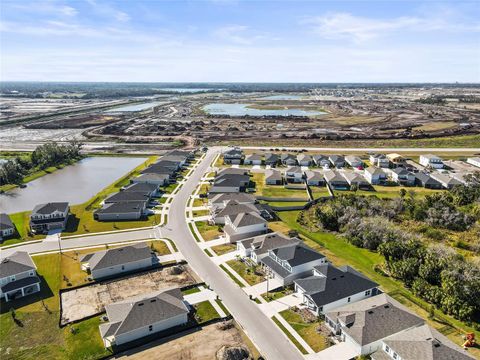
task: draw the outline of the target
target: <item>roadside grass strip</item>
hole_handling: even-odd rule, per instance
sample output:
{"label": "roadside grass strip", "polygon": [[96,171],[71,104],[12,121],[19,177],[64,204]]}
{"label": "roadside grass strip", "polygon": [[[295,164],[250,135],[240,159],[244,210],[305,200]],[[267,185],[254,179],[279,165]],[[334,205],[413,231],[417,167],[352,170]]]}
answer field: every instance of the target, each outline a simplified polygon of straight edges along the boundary
{"label": "roadside grass strip", "polygon": [[242,288],[246,286],[236,278],[222,263],[221,265],[219,265],[220,268],[227,273],[227,274],[238,286]]}
{"label": "roadside grass strip", "polygon": [[213,257],[214,256],[209,249],[205,248],[204,251],[209,257]]}
{"label": "roadside grass strip", "polygon": [[193,225],[194,224],[190,223],[188,225],[191,232],[193,236],[197,242],[201,242],[201,241],[198,236],[194,230]]}
{"label": "roadside grass strip", "polygon": [[220,299],[215,299],[215,301],[218,305],[223,311],[226,315],[226,316],[230,315],[230,313],[223,303]]}
{"label": "roadside grass strip", "polygon": [[302,354],[307,355],[308,353],[306,350],[297,340],[285,327],[279,320],[274,317],[271,317],[272,321],[283,331],[288,338],[298,349]]}
{"label": "roadside grass strip", "polygon": [[207,300],[194,305],[193,306],[195,309],[195,316],[197,320],[198,323],[201,324],[216,318],[219,318],[220,316],[211,303]]}

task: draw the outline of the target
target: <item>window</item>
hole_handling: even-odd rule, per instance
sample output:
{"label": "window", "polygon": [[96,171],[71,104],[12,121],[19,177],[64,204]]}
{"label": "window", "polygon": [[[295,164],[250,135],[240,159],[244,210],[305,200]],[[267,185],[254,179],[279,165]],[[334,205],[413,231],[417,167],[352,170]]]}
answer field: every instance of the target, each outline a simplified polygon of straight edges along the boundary
{"label": "window", "polygon": [[30,271],[29,274],[29,276],[34,276],[34,271]]}
{"label": "window", "polygon": [[347,302],[350,302],[351,300],[350,296],[349,298],[348,296]]}
{"label": "window", "polygon": [[11,276],[10,277],[10,281],[12,282],[16,280],[16,279],[15,275]]}
{"label": "window", "polygon": [[368,290],[366,291],[365,292],[365,296],[368,296],[372,293],[370,292],[372,291]]}
{"label": "window", "polygon": [[393,352],[393,359],[398,359],[398,356],[396,352]]}
{"label": "window", "polygon": [[149,330],[150,332],[153,331],[153,325],[149,325]]}
{"label": "window", "polygon": [[389,346],[385,345],[385,352],[389,353],[390,351],[390,350]]}

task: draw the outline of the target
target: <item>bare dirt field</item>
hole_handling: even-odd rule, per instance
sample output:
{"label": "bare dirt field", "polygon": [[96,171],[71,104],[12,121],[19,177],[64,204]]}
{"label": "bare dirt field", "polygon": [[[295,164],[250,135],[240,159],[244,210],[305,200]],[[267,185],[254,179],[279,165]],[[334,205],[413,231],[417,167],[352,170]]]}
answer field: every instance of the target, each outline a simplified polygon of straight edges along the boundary
{"label": "bare dirt field", "polygon": [[126,277],[99,283],[64,292],[61,295],[61,304],[62,308],[61,323],[66,324],[104,311],[105,305],[142,294],[146,294],[170,287],[181,287],[197,283],[198,279],[191,269],[186,265],[181,265],[184,271],[180,274],[176,275],[171,274],[172,267],[168,267],[161,269],[157,269],[144,273],[131,275]]}
{"label": "bare dirt field", "polygon": [[135,360],[139,359],[146,360],[160,359],[177,360],[211,360],[216,358],[215,356],[218,350],[224,346],[242,346],[248,348],[251,355],[257,356],[257,351],[243,333],[236,326],[226,330],[220,330],[217,323],[200,328],[202,330],[185,332],[172,337],[166,338],[118,355],[114,359],[131,360]]}

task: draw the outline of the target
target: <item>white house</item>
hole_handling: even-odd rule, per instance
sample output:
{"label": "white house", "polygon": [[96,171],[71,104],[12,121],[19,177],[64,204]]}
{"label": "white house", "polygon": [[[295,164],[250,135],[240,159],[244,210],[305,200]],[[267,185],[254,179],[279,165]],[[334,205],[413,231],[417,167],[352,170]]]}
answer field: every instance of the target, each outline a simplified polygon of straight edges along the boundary
{"label": "white house", "polygon": [[15,227],[10,218],[6,213],[0,213],[0,242],[1,242],[5,239],[11,236],[15,233]]}
{"label": "white house", "polygon": [[298,154],[297,157],[297,161],[300,166],[311,166],[313,162],[312,157],[311,155],[305,154]]}
{"label": "white house", "polygon": [[137,297],[114,303],[105,306],[106,314],[108,318],[108,322],[99,326],[101,336],[106,347],[125,344],[168,329],[186,324],[188,320],[189,309],[183,298],[182,291],[178,288],[172,288],[154,293]]}
{"label": "white house", "polygon": [[310,186],[323,186],[325,183],[324,174],[320,171],[316,171],[306,170],[305,173],[306,179],[306,183]]}
{"label": "white house", "polygon": [[303,173],[302,169],[298,166],[294,166],[287,168],[285,172],[285,179],[287,183],[302,183],[303,181]]}
{"label": "white house", "polygon": [[357,156],[351,155],[347,155],[345,158],[345,162],[349,164],[350,166],[354,168],[358,168],[363,166],[363,161]]}
{"label": "white house", "polygon": [[373,296],[378,294],[378,284],[374,282],[352,268],[347,266],[338,268],[328,263],[314,267],[311,276],[295,280],[295,290],[303,299],[303,303],[306,304],[308,309],[317,315],[327,312],[335,308]]}
{"label": "white house", "polygon": [[246,165],[262,165],[263,155],[253,153],[255,154],[250,154],[245,156],[244,163]]}
{"label": "white house", "polygon": [[383,184],[387,181],[387,175],[381,168],[372,166],[367,168],[364,171],[364,176],[367,181],[368,182],[372,185],[376,185]]}
{"label": "white house", "polygon": [[287,245],[268,250],[268,256],[263,257],[260,262],[265,271],[270,277],[275,279],[283,286],[291,284],[294,280],[311,273],[314,267],[323,264],[327,262],[325,256],[312,249],[301,242],[298,243]]}
{"label": "white house", "polygon": [[369,156],[369,159],[372,166],[374,166],[382,168],[388,168],[390,163],[390,162],[386,155],[384,154],[373,154]]}
{"label": "white house", "polygon": [[280,157],[282,165],[287,166],[293,166],[297,165],[297,161],[295,156],[287,153],[288,154],[281,154],[281,157]]}
{"label": "white house", "polygon": [[30,216],[30,228],[33,233],[47,233],[52,230],[65,230],[70,212],[70,208],[68,202],[52,202],[35,206]]}
{"label": "white house", "polygon": [[253,212],[249,213],[241,213],[233,215],[227,215],[225,218],[224,234],[225,233],[226,240],[232,243],[240,240],[258,235],[264,234],[268,231],[267,222],[260,214]]}
{"label": "white house", "polygon": [[269,169],[265,170],[265,184],[270,185],[280,185],[283,183],[283,179],[282,175],[280,171],[275,169]]}
{"label": "white house", "polygon": [[449,189],[450,189],[457,185],[461,185],[462,183],[461,181],[451,176],[451,175],[438,172],[435,171],[430,174],[431,178],[432,178],[439,182],[444,188]]}
{"label": "white house", "polygon": [[18,251],[1,260],[0,265],[0,299],[4,298],[6,302],[31,294],[35,293],[40,291],[40,280],[37,276],[36,267],[28,252]]}
{"label": "white house", "polygon": [[208,195],[208,206],[212,209],[219,210],[224,208],[232,200],[240,204],[254,204],[256,201],[255,197],[251,194],[243,193],[216,193]]}
{"label": "white house", "polygon": [[222,208],[211,208],[211,217],[210,221],[216,224],[226,224],[226,216],[235,216],[242,213],[261,213],[256,207],[254,203],[240,203],[235,200],[231,200]]}
{"label": "white house", "polygon": [[340,337],[341,341],[349,343],[351,347],[355,348],[357,355],[365,355],[370,354],[380,349],[382,345],[382,340],[387,337],[413,327],[423,325],[425,321],[413,313],[395,300],[383,293],[372,297],[335,308],[325,314],[325,324],[336,334]]}
{"label": "white house", "polygon": [[429,167],[437,169],[442,169],[444,166],[443,160],[439,157],[435,155],[429,154],[425,154],[427,155],[420,155],[419,161],[421,165],[426,166],[424,167]]}
{"label": "white house", "polygon": [[312,156],[313,161],[316,165],[320,167],[324,167],[329,168],[330,166],[330,162],[327,156],[319,154],[316,154]]}
{"label": "white house", "polygon": [[150,248],[144,243],[140,243],[138,244],[105,250],[85,255],[80,261],[83,270],[91,273],[93,279],[109,277],[150,267],[157,262],[157,258],[152,252]]}
{"label": "white house", "polygon": [[480,157],[471,157],[467,159],[467,163],[468,163],[474,166],[479,167],[480,167]]}
{"label": "white house", "polygon": [[391,172],[392,180],[397,183],[406,186],[411,186],[415,185],[416,179],[416,178],[415,174],[401,167],[397,167],[399,168],[393,168]]}
{"label": "white house", "polygon": [[240,164],[242,160],[243,156],[243,151],[239,148],[236,147],[234,148],[229,149],[223,153],[223,158],[224,164]]}
{"label": "white house", "polygon": [[299,243],[297,242],[301,241],[297,238],[289,238],[284,235],[280,233],[273,232],[245,239],[237,242],[237,249],[242,257],[247,257],[251,259],[256,263],[259,263],[262,258],[268,255],[268,251],[282,246]]}

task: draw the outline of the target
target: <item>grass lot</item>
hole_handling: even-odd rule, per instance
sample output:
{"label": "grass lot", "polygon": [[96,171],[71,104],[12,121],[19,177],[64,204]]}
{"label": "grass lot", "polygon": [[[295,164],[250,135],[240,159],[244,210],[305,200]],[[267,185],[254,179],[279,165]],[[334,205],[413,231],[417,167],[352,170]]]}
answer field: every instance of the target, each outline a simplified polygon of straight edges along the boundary
{"label": "grass lot", "polygon": [[201,291],[198,287],[195,287],[185,290],[182,291],[183,295],[186,295],[200,292]]}
{"label": "grass lot", "polygon": [[208,191],[210,187],[210,184],[202,184],[200,187],[200,191],[199,189],[198,194],[206,194]]}
{"label": "grass lot", "polygon": [[322,335],[317,332],[316,330],[321,323],[317,321],[310,323],[305,322],[300,315],[291,310],[285,310],[279,313],[305,341],[316,353],[323,350],[329,346],[328,340]]}
{"label": "grass lot", "polygon": [[212,250],[219,256],[230,252],[236,250],[236,245],[232,244],[221,244],[223,245],[218,245],[211,248],[211,250]]}
{"label": "grass lot", "polygon": [[198,236],[194,230],[193,225],[192,223],[188,223],[189,228],[192,235],[198,243],[199,242],[201,241]]}
{"label": "grass lot", "polygon": [[305,189],[298,190],[294,189],[286,189],[281,185],[266,185],[264,180],[265,176],[263,173],[254,173],[251,179],[255,184],[255,195],[260,196],[272,197],[293,198],[304,198],[307,202],[308,196]]}
{"label": "grass lot", "polygon": [[276,207],[280,207],[297,206],[302,206],[306,204],[306,201],[302,201],[300,202],[266,202],[268,205]]}
{"label": "grass lot", "polygon": [[330,195],[326,187],[325,186],[321,187],[317,186],[310,186],[310,189],[312,193],[313,198],[316,199],[322,197],[326,197],[330,196]]}
{"label": "grass lot", "polygon": [[305,349],[296,339],[284,326],[279,320],[274,317],[272,317],[272,319],[275,323],[285,334],[289,339],[299,350],[303,355],[308,354],[308,353]]}
{"label": "grass lot", "polygon": [[224,312],[227,316],[231,314],[230,313],[223,303],[220,299],[215,299],[215,301],[218,305]]}
{"label": "grass lot", "polygon": [[[270,223],[270,228],[275,231],[288,232],[288,229],[293,229],[298,231],[307,244],[323,254],[336,266],[349,265],[361,272],[379,284],[384,292],[389,293],[393,292],[398,293],[410,299],[414,299],[416,303],[428,309],[428,304],[424,301],[414,296],[408,289],[404,288],[401,282],[392,278],[383,276],[374,270],[374,265],[383,263],[384,259],[380,254],[372,252],[366,249],[359,248],[352,245],[347,242],[342,238],[334,234],[322,232],[315,232],[303,227],[296,222],[298,211],[282,212],[278,214],[284,224]],[[442,313],[437,310],[438,314],[454,326],[464,332],[474,332],[473,328],[462,322]],[[480,333],[477,332],[477,338]]]}
{"label": "grass lot", "polygon": [[196,217],[205,216],[210,214],[209,210],[196,210],[194,211],[193,212],[193,216]]}
{"label": "grass lot", "polygon": [[191,206],[196,207],[203,206],[207,204],[207,199],[201,198],[195,198],[193,202],[193,205]]}
{"label": "grass lot", "polygon": [[221,265],[219,265],[220,268],[227,273],[227,274],[239,287],[243,288],[245,285],[236,278],[222,263]]}
{"label": "grass lot", "polygon": [[395,198],[400,196],[399,193],[401,189],[405,189],[407,192],[413,191],[416,197],[421,197],[438,192],[443,192],[444,190],[427,189],[420,187],[415,187],[393,186],[386,186],[374,185],[375,191],[369,191],[359,190],[355,192],[349,191],[338,191],[336,190],[333,192],[337,195],[342,194],[354,193],[358,195],[372,196],[376,196],[380,198]]}
{"label": "grass lot", "polygon": [[[0,336],[1,342],[0,359],[8,359],[94,359],[109,355],[104,348],[98,329],[100,321],[97,317],[73,325],[75,332],[71,331],[69,326],[63,329],[58,328],[59,314],[59,297],[58,292],[62,286],[62,272],[65,266],[64,255],[52,254],[33,257],[42,281],[42,291],[38,293],[11,303],[1,303],[0,328]],[[14,322],[11,315],[8,311],[10,306],[14,306],[16,310],[16,316],[20,321],[19,326]]]}
{"label": "grass lot", "polygon": [[249,267],[244,263],[238,260],[231,260],[226,263],[236,272],[250,285],[255,285],[265,280],[263,276],[255,274],[254,269]]}
{"label": "grass lot", "polygon": [[273,290],[269,291],[268,294],[266,293],[260,295],[268,302],[273,301],[293,293],[293,288],[294,287],[291,286],[287,287],[283,287]]}
{"label": "grass lot", "polygon": [[198,230],[202,236],[205,241],[213,240],[213,239],[217,238],[222,234],[218,229],[218,225],[211,225],[209,224],[205,221],[199,221],[195,222],[195,226],[196,225]]}
{"label": "grass lot", "polygon": [[195,311],[196,311],[195,315],[198,322],[199,323],[203,323],[216,318],[219,318],[220,316],[213,306],[209,301],[204,301],[194,305]]}

